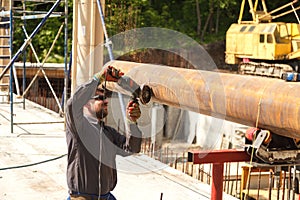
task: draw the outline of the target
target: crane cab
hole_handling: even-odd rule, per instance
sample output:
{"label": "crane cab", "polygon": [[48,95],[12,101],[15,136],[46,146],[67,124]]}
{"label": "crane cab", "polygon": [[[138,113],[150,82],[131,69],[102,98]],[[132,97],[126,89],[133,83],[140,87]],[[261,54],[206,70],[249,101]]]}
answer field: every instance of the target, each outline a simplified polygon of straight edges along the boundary
{"label": "crane cab", "polygon": [[[228,30],[226,34],[226,58],[225,62],[228,64],[240,64],[244,59],[257,60],[269,61],[280,60],[284,60],[289,59],[289,55],[293,52],[298,49],[296,44],[296,48],[292,48],[292,42],[293,36],[297,35],[294,32],[299,32],[299,28],[299,26],[295,26],[295,24],[277,23],[260,23],[254,24],[232,24]],[[291,29],[298,29],[297,31]],[[291,30],[293,32],[291,35]]]}

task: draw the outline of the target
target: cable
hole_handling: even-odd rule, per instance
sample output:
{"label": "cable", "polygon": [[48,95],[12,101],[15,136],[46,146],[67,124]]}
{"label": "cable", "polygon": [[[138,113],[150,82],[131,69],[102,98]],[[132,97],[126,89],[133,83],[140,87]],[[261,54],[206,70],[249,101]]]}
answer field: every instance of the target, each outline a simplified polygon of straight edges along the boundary
{"label": "cable", "polygon": [[57,157],[50,159],[34,163],[22,165],[14,166],[10,167],[0,168],[0,171],[12,169],[23,168],[32,166],[45,163],[48,162],[49,162],[62,158],[68,154],[64,154],[62,155],[61,155]]}
{"label": "cable", "polygon": [[[105,44],[104,44],[108,51],[110,61],[113,61],[114,59],[114,58],[111,46],[112,42],[108,36],[105,23],[104,16],[102,9],[102,5],[100,1],[101,0],[97,0],[97,4],[98,8],[103,31],[105,40]],[[117,93],[121,109],[122,118],[123,118],[125,126],[125,131],[127,139],[128,138],[129,132],[129,127],[127,123],[126,116],[126,110],[123,99],[123,95],[119,92]],[[105,80],[106,82],[106,79]]]}
{"label": "cable", "polygon": [[[106,29],[105,21],[104,19],[104,15],[102,10],[102,6],[100,0],[97,0],[97,4],[103,31],[105,39],[105,44],[104,44],[108,51],[110,61],[113,61],[114,59],[111,46],[112,43],[108,36]],[[118,92],[118,97],[121,109],[122,116],[124,121],[125,127],[126,138],[128,138],[129,132],[129,125],[127,124],[126,117],[126,112],[122,94]],[[102,156],[101,158],[102,150],[102,142],[101,140],[99,146],[100,144],[99,160],[99,198],[101,194],[101,183],[100,179],[101,169],[101,162]],[[100,124],[101,127],[100,127],[103,131],[101,132],[100,133],[100,141],[103,133],[104,133],[104,125],[102,125]],[[106,89],[106,76],[105,78],[104,86]]]}

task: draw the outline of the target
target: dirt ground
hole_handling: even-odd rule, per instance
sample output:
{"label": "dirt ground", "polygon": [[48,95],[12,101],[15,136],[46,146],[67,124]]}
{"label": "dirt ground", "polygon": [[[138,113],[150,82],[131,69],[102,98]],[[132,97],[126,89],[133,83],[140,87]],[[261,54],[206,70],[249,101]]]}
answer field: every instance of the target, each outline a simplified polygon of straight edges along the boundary
{"label": "dirt ground", "polygon": [[225,41],[220,41],[212,43],[204,45],[203,44],[204,49],[209,53],[211,57],[214,61],[218,68],[223,68],[225,65]]}

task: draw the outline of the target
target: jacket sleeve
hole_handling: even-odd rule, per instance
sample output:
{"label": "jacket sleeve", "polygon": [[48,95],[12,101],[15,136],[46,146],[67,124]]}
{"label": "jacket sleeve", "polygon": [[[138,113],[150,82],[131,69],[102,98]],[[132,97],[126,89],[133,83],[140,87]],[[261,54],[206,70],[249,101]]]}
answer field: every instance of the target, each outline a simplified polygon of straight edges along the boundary
{"label": "jacket sleeve", "polygon": [[129,141],[129,148],[132,153],[139,153],[141,149],[142,137],[142,133],[138,127],[137,124],[129,124],[130,133],[131,135]]}
{"label": "jacket sleeve", "polygon": [[136,124],[130,124],[129,126],[130,132],[129,145],[130,146],[126,147],[126,136],[120,133],[114,129],[114,133],[115,143],[118,147],[117,154],[123,156],[128,156],[133,154],[134,153],[139,153],[141,148],[142,138],[142,133]]}
{"label": "jacket sleeve", "polygon": [[82,131],[88,123],[83,123],[86,118],[85,119],[83,109],[84,111],[84,107],[94,94],[98,85],[98,81],[97,81],[93,79],[79,86],[76,90],[72,97],[68,100],[67,104],[66,113],[66,124],[67,128],[70,128],[72,133],[78,133]]}

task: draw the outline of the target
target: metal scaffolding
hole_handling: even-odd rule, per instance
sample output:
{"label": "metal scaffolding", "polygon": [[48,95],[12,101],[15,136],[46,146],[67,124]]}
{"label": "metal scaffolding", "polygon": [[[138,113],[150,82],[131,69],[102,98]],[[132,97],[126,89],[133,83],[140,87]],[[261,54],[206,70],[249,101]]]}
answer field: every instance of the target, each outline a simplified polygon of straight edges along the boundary
{"label": "metal scaffolding", "polygon": [[[1,20],[0,27],[6,31],[1,30],[0,44],[0,48],[7,48],[6,52],[2,50],[1,52],[3,56],[0,55],[1,68],[2,68],[0,75],[1,87],[7,87],[6,91],[10,93],[10,97],[8,94],[6,100],[10,102],[11,110],[11,133],[13,133],[13,125],[15,124],[13,118],[14,114],[13,112],[14,98],[14,85],[17,93],[17,99],[22,99],[23,107],[25,110],[25,96],[36,79],[40,72],[41,72],[46,81],[48,86],[50,89],[59,108],[60,115],[64,114],[63,109],[65,105],[67,97],[67,92],[69,76],[68,55],[68,4],[67,0],[64,1],[64,12],[54,12],[57,7],[62,3],[61,0],[54,1],[52,0],[28,0],[24,1],[18,0],[5,0],[1,2],[1,10],[0,14]],[[51,52],[60,34],[62,33],[63,28],[64,26],[64,89],[61,104],[49,80],[43,67]],[[58,29],[57,34],[47,54],[41,63],[32,42],[33,37],[35,36],[45,23],[49,17],[64,17],[64,21]],[[35,57],[39,69],[36,73],[31,82],[26,89],[26,49],[29,45]],[[16,53],[12,56],[13,49],[12,49],[14,25],[14,19],[18,19],[23,20],[24,25],[21,27],[26,37],[23,44]],[[14,64],[21,54],[23,54],[23,87],[22,96],[21,94]],[[30,35],[28,35],[26,28],[27,20],[31,20],[34,19],[42,19]],[[27,10],[27,6],[41,5],[42,4],[53,4],[50,10],[34,10],[36,9]],[[4,47],[4,39],[8,40],[7,45]],[[1,62],[4,58],[10,61]],[[39,6],[40,9],[46,6]],[[14,78],[10,75],[14,73]],[[4,36],[3,32],[6,33]]]}

